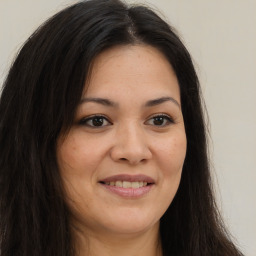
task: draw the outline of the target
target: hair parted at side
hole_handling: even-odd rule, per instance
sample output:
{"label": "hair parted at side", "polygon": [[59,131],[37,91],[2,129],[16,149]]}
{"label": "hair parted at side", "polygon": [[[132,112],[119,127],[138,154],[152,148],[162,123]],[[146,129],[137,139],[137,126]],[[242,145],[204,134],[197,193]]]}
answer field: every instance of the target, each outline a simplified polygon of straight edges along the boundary
{"label": "hair parted at side", "polygon": [[203,116],[199,84],[189,53],[171,27],[149,8],[142,6],[129,6],[118,0],[92,0],[80,2],[65,9],[48,20],[31,35],[22,48],[11,68],[4,84],[0,102],[0,256],[70,256],[75,255],[73,236],[70,221],[71,211],[65,202],[65,198],[56,158],[56,142],[61,132],[67,132],[73,122],[74,114],[90,72],[91,65],[96,56],[104,50],[117,45],[138,44],[151,45],[163,53],[173,67],[179,82],[182,108],[188,145],[180,186],[173,201],[161,220],[160,229],[164,255],[195,256],[222,255],[235,256],[242,255],[231,241],[223,226],[216,207],[212,190],[207,152],[206,131]]}

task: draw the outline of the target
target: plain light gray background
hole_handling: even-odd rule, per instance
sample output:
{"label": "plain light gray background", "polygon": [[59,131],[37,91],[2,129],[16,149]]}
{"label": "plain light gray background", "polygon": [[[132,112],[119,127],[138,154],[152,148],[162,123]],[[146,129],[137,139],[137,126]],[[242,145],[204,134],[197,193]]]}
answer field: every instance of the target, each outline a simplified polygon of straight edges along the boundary
{"label": "plain light gray background", "polygon": [[[256,256],[256,98],[256,0],[150,0],[146,2],[160,11],[161,15],[166,19],[176,28],[192,56],[199,76],[210,119],[211,141],[210,149],[213,167],[213,174],[216,185],[216,195],[225,220],[246,256]],[[0,0],[0,83],[1,85],[14,56],[23,43],[32,32],[39,25],[47,18],[68,5],[77,2],[70,0]]]}

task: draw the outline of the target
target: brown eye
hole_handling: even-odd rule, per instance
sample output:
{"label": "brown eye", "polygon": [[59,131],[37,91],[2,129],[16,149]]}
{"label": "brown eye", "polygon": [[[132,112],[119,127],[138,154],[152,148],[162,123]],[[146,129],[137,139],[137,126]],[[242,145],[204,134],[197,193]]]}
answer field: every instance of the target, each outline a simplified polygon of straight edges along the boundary
{"label": "brown eye", "polygon": [[153,118],[153,121],[154,125],[158,125],[156,126],[160,125],[163,125],[166,120],[165,118],[160,116],[161,117],[157,117]]}
{"label": "brown eye", "polygon": [[93,126],[102,126],[104,123],[104,119],[101,117],[94,117],[94,119],[93,117],[91,121]]}
{"label": "brown eye", "polygon": [[85,118],[80,121],[79,124],[87,126],[94,128],[98,128],[106,126],[111,124],[106,117],[102,116],[93,116],[91,117]]}
{"label": "brown eye", "polygon": [[172,123],[173,123],[173,119],[169,116],[165,115],[159,115],[155,116],[151,118],[147,121],[147,124],[155,126],[159,126],[160,127],[166,126]]}

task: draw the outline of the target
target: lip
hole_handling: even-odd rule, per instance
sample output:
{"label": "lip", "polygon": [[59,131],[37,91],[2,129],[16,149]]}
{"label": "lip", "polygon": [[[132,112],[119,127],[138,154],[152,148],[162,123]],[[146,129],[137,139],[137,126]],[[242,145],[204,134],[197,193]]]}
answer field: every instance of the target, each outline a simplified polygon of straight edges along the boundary
{"label": "lip", "polygon": [[114,181],[114,182],[118,181],[122,181],[137,182],[135,181],[139,182],[141,181],[146,182],[152,184],[156,183],[155,182],[154,179],[148,176],[140,174],[136,175],[122,174],[120,175],[116,175],[108,177],[100,181],[101,182],[105,182],[103,183]]}
{"label": "lip", "polygon": [[113,193],[121,197],[128,198],[134,198],[134,199],[142,197],[150,192],[154,185],[153,184],[145,186],[146,187],[134,188],[125,188],[113,186],[108,185],[104,184],[101,184],[103,187],[112,193]]}
{"label": "lip", "polygon": [[[152,189],[154,187],[155,183],[154,179],[148,176],[139,174],[140,175],[131,175],[124,174],[120,175],[116,175],[108,177],[100,181],[99,184],[107,190],[114,194],[124,198],[129,198],[136,199],[144,196],[149,193]],[[115,181],[113,182],[119,181],[140,182],[147,182],[148,184],[147,186],[136,188],[126,188],[108,185],[104,183],[108,182],[112,182],[110,181]]]}

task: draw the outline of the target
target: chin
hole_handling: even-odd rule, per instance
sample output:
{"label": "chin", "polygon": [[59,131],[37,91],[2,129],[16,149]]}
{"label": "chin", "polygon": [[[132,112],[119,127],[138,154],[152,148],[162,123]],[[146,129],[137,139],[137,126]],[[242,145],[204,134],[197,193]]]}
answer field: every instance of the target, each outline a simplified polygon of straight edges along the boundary
{"label": "chin", "polygon": [[142,233],[156,226],[158,227],[159,223],[159,218],[156,218],[156,216],[153,216],[148,213],[144,213],[132,210],[125,210],[125,212],[121,211],[117,214],[115,214],[111,215],[109,220],[105,219],[105,227],[111,231],[115,233],[122,234],[129,234]]}
{"label": "chin", "polygon": [[116,225],[108,229],[110,233],[121,235],[138,235],[144,233],[153,228],[156,226],[158,227],[158,222],[153,224],[152,223],[148,224],[143,223],[139,223],[135,221],[132,223],[116,223]]}

